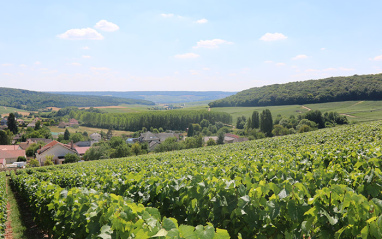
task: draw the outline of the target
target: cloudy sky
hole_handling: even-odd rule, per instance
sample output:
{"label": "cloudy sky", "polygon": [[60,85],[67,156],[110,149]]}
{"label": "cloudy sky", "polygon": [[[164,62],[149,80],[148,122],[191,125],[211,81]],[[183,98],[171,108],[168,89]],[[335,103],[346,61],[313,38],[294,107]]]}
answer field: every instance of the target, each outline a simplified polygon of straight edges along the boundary
{"label": "cloudy sky", "polygon": [[100,91],[169,90],[209,90],[238,91],[256,86],[336,76],[344,76],[358,74],[374,74],[382,72],[382,36],[380,11],[382,7],[382,1],[328,0],[315,1],[279,0],[262,1],[248,0],[237,1],[229,0],[168,0],[114,1],[88,0],[74,1],[68,0],[10,1],[0,0],[0,86],[41,91]]}

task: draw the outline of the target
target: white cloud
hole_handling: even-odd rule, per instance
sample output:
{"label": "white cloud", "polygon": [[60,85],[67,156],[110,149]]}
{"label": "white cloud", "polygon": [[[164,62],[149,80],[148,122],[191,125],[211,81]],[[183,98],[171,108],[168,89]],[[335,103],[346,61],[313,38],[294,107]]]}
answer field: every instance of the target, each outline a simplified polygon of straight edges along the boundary
{"label": "white cloud", "polygon": [[287,39],[287,36],[286,36],[281,33],[267,33],[261,37],[260,40],[265,41],[275,41]]}
{"label": "white cloud", "polygon": [[87,46],[82,47],[83,50],[87,50],[91,49]]}
{"label": "white cloud", "polygon": [[222,44],[234,44],[231,42],[229,42],[225,40],[219,39],[215,39],[211,40],[202,40],[196,43],[198,44],[192,48],[198,49],[196,48],[207,48],[212,49],[217,48]]}
{"label": "white cloud", "polygon": [[372,59],[372,60],[377,61],[381,61],[382,59],[382,55],[378,55],[380,56],[377,56],[373,58]]}
{"label": "white cloud", "polygon": [[24,64],[20,64],[19,66],[23,68],[26,68],[28,66]]}
{"label": "white cloud", "polygon": [[96,24],[94,27],[103,31],[112,32],[119,30],[119,26],[111,22],[109,22],[105,20],[102,20],[97,23]]}
{"label": "white cloud", "polygon": [[301,54],[299,55],[298,55],[292,58],[292,60],[297,60],[304,59],[308,58],[308,56]]}
{"label": "white cloud", "polygon": [[304,71],[308,72],[319,72],[319,70],[315,69],[308,69]]}
{"label": "white cloud", "polygon": [[202,18],[204,19],[200,19],[196,21],[196,23],[203,24],[207,23],[208,21],[209,20]]}
{"label": "white cloud", "polygon": [[352,68],[349,68],[339,67],[339,70],[342,71],[353,71],[356,69]]}
{"label": "white cloud", "polygon": [[13,76],[12,75],[11,73],[3,73],[3,75],[9,76]]}
{"label": "white cloud", "polygon": [[279,62],[281,63],[276,63],[276,66],[285,66],[287,64],[283,63]]}
{"label": "white cloud", "polygon": [[83,64],[76,62],[72,62],[74,63],[69,63],[69,65],[76,66],[80,66]]}
{"label": "white cloud", "polygon": [[319,50],[323,50],[321,51],[326,50],[326,48],[322,48]]}
{"label": "white cloud", "polygon": [[1,65],[4,67],[12,66],[14,65],[9,63],[5,63]]}
{"label": "white cloud", "polygon": [[211,69],[207,67],[205,67],[201,69],[204,69],[202,70],[208,71]]}
{"label": "white cloud", "polygon": [[82,58],[86,58],[87,59],[91,58],[91,56],[87,55],[82,55]]}
{"label": "white cloud", "polygon": [[162,13],[161,16],[165,18],[169,18],[174,17],[174,14],[171,13],[169,14]]}
{"label": "white cloud", "polygon": [[268,61],[264,61],[264,63],[271,64],[269,63],[273,63],[273,61],[267,60]]}
{"label": "white cloud", "polygon": [[70,40],[100,40],[104,39],[104,37],[94,29],[90,28],[84,28],[80,29],[71,29],[66,31],[65,33],[57,35],[58,38]]}
{"label": "white cloud", "polygon": [[41,62],[37,61],[33,64],[37,65],[41,65]]}
{"label": "white cloud", "polygon": [[110,70],[110,68],[104,67],[92,67],[89,69],[97,71],[106,71]]}
{"label": "white cloud", "polygon": [[190,74],[193,75],[197,75],[200,73],[198,71],[194,70],[189,70]]}
{"label": "white cloud", "polygon": [[175,58],[182,59],[191,59],[198,58],[200,55],[193,53],[186,53],[184,54],[179,54],[174,56]]}

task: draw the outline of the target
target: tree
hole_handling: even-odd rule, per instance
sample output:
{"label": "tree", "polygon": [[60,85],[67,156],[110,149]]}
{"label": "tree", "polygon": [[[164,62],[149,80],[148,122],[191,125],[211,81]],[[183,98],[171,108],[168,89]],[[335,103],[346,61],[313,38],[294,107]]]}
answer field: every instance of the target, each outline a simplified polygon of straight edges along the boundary
{"label": "tree", "polygon": [[28,164],[29,167],[39,167],[40,165],[38,160],[36,159],[31,159]]}
{"label": "tree", "polygon": [[194,131],[193,124],[189,124],[188,130],[187,133],[187,137],[192,137],[194,133]]}
{"label": "tree", "polygon": [[137,142],[133,144],[131,148],[132,152],[136,155],[139,155],[140,154],[142,150],[141,145]]}
{"label": "tree", "polygon": [[11,140],[12,138],[10,134],[11,134],[9,130],[0,130],[0,145],[7,145],[11,144]]}
{"label": "tree", "polygon": [[211,123],[206,119],[204,119],[200,122],[200,126],[203,128],[208,127],[208,125]]}
{"label": "tree", "polygon": [[14,133],[12,134],[17,134],[18,130],[17,122],[14,114],[12,113],[10,113],[8,117],[7,125],[9,130],[12,132]]}
{"label": "tree", "polygon": [[41,127],[41,122],[39,121],[38,120],[35,124],[35,128],[34,128],[36,131],[40,129]]}
{"label": "tree", "polygon": [[269,109],[264,109],[260,116],[260,129],[267,137],[271,137],[272,135],[273,124],[272,115]]}
{"label": "tree", "polygon": [[316,123],[318,126],[318,128],[323,128],[325,127],[325,123],[323,117],[322,118],[322,113],[318,110],[312,110],[310,111],[309,111],[305,114],[305,118]]}
{"label": "tree", "polygon": [[106,137],[108,140],[112,138],[113,136],[113,132],[112,128],[109,128],[107,133],[106,136]]}
{"label": "tree", "polygon": [[103,146],[94,146],[90,148],[89,148],[86,152],[83,157],[83,159],[87,161],[92,160],[106,159],[109,158],[109,155],[107,154],[108,150]]}
{"label": "tree", "polygon": [[237,118],[236,127],[238,129],[244,129],[244,128],[246,121],[246,117],[244,116],[239,117]]}
{"label": "tree", "polygon": [[216,143],[214,139],[212,138],[210,138],[207,142],[207,146],[212,146],[216,145]]}
{"label": "tree", "polygon": [[224,131],[220,130],[218,133],[218,137],[217,144],[224,144],[224,138],[225,134]]}
{"label": "tree", "polygon": [[258,129],[260,125],[260,122],[259,115],[258,111],[254,111],[252,114],[252,124],[251,128],[254,129]]}
{"label": "tree", "polygon": [[113,151],[110,156],[112,158],[118,158],[130,156],[132,153],[130,147],[125,143],[118,145]]}
{"label": "tree", "polygon": [[64,133],[64,140],[69,140],[70,138],[70,133],[68,129],[66,129]]}
{"label": "tree", "polygon": [[70,138],[74,143],[76,143],[80,141],[83,141],[84,139],[83,135],[80,133],[75,133],[71,135]]}
{"label": "tree", "polygon": [[64,161],[65,165],[67,163],[71,163],[78,162],[80,159],[78,155],[73,153],[73,154],[71,153],[69,153],[65,155],[65,159]]}

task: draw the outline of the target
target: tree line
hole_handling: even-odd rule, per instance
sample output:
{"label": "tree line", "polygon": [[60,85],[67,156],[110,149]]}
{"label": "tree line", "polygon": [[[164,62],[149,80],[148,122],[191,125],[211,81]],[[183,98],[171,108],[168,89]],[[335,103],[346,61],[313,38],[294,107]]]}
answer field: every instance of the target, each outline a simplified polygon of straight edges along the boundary
{"label": "tree line", "polygon": [[[131,113],[127,114],[123,113],[106,113],[90,112],[86,110],[72,109],[71,110],[61,109],[72,118],[74,118],[80,121],[82,125],[92,127],[108,129],[111,128],[115,130],[136,131],[141,130],[143,127],[148,128],[161,128],[165,130],[184,130],[188,127],[190,123],[200,122],[204,119],[208,120],[210,123],[214,124],[218,121],[228,124],[232,122],[232,118],[230,114],[223,112],[211,112],[204,110],[187,110],[157,111],[137,113]],[[62,116],[61,110],[57,113]]]}
{"label": "tree line", "polygon": [[42,109],[48,107],[57,107],[62,108],[70,106],[82,107],[101,106],[110,106],[124,104],[133,104],[154,105],[154,103],[150,101],[138,99],[133,99],[121,98],[106,96],[88,96],[72,95],[56,94],[32,91],[26,90],[0,87],[0,105],[8,107],[12,107],[20,109],[31,110],[35,110]]}
{"label": "tree line", "polygon": [[382,74],[376,74],[374,75],[357,75],[346,77],[333,77],[317,80],[312,80],[297,82],[292,82],[284,84],[277,84],[260,87],[251,88],[240,92],[235,95],[208,103],[210,107],[224,107],[247,106],[260,106],[283,105],[318,103],[359,100],[382,100]]}

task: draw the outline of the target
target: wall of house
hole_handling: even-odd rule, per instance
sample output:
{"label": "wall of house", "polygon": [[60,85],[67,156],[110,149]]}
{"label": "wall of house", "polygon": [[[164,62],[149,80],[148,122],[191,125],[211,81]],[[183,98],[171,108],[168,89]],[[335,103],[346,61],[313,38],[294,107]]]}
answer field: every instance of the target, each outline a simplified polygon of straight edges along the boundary
{"label": "wall of house", "polygon": [[40,163],[40,165],[43,165],[44,161],[45,163],[46,156],[51,155],[55,156],[53,158],[54,161],[64,161],[62,160],[56,160],[60,158],[58,157],[63,157],[67,154],[70,153],[74,154],[74,152],[58,144],[46,151],[41,154],[37,154],[36,157],[36,158]]}

